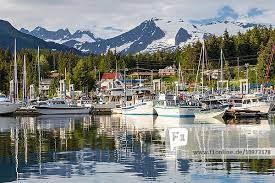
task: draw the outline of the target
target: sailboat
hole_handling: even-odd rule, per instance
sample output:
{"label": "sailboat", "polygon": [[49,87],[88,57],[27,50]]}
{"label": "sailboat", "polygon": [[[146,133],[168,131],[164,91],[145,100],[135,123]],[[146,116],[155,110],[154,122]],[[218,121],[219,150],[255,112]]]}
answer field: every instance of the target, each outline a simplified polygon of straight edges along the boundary
{"label": "sailboat", "polygon": [[[60,87],[60,93],[61,97],[59,98],[55,98],[44,102],[35,107],[39,114],[47,115],[66,114],[89,114],[91,110],[91,108],[89,107],[73,105],[67,102],[66,97],[66,75],[65,73],[65,78],[62,83],[62,87]],[[65,68],[65,72],[66,74],[66,70]]]}
{"label": "sailboat", "polygon": [[191,117],[191,118],[195,117],[195,113],[201,110],[201,105],[200,107],[199,103],[192,101],[192,100],[188,102],[186,98],[186,101],[182,102],[179,101],[177,96],[173,95],[171,95],[159,94],[158,100],[155,101],[154,108],[158,116],[169,117],[173,117],[182,118]]}
{"label": "sailboat", "polygon": [[16,38],[15,40],[14,57],[14,77],[12,82],[12,87],[13,91],[11,92],[13,95],[13,102],[4,95],[0,93],[0,115],[4,115],[13,113],[17,110],[19,106],[18,101],[18,86],[17,69],[17,63],[16,46]]}
{"label": "sailboat", "polygon": [[[219,99],[209,99],[207,100],[201,100],[202,106],[202,110],[199,110],[201,111],[195,113],[195,119],[200,120],[212,118],[223,117],[223,116],[225,112],[225,106],[221,103],[220,103]],[[207,62],[207,57],[204,40],[202,46],[202,47],[199,64],[198,68],[198,72],[200,68],[200,64],[202,65],[201,72],[202,91],[202,95],[204,98],[204,87],[203,83],[204,77],[204,72],[205,62]],[[223,63],[222,56],[222,49],[221,51],[221,81],[223,78],[223,74],[222,61]],[[197,75],[198,77],[198,73],[197,71]]]}
{"label": "sailboat", "polygon": [[158,116],[171,117],[176,117],[180,118],[191,117],[191,118],[195,117],[195,113],[201,110],[201,107],[198,102],[191,99],[186,99],[183,101],[179,100],[178,96],[178,92],[181,85],[182,87],[181,76],[181,67],[179,62],[178,77],[178,81],[175,95],[171,95],[159,94],[159,96],[154,105],[154,109],[156,112]]}
{"label": "sailboat", "polygon": [[8,99],[5,95],[0,93],[0,115],[6,115],[14,113],[14,112],[18,109],[19,105],[15,103],[10,101],[10,99]]}

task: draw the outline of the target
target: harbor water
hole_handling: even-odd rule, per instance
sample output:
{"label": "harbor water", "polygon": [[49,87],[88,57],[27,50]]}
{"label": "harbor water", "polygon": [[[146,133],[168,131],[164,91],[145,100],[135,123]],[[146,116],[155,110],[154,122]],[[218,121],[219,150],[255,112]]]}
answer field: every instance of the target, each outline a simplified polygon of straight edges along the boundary
{"label": "harbor water", "polygon": [[270,150],[275,147],[275,121],[272,117],[263,120],[223,121],[219,119],[202,120],[197,121],[192,118],[176,118],[145,116],[123,116],[119,115],[97,116],[62,116],[55,115],[51,116],[25,117],[0,117],[0,182],[88,182],[120,182],[124,180],[128,182],[212,182],[275,182],[275,157],[266,155],[235,155],[223,153],[215,156],[205,153],[193,153],[221,149],[237,149],[241,150],[245,148],[266,149]]}

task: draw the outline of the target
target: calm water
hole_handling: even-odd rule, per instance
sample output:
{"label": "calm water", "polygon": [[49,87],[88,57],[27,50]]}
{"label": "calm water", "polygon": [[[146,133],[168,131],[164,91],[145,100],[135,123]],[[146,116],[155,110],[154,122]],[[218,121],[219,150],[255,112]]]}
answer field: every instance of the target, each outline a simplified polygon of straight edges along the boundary
{"label": "calm water", "polygon": [[[17,118],[9,117],[0,117],[0,182],[90,182],[94,181],[101,182],[120,182],[124,180],[128,182],[207,182],[275,182],[275,159],[269,158],[260,159],[251,157],[231,159],[224,157],[216,159],[210,159],[202,155],[196,157],[192,156],[192,150],[197,150],[228,147],[232,148],[241,147],[263,148],[268,147],[275,147],[275,130],[274,119],[255,121],[244,121],[240,123],[228,120],[227,125],[218,120],[210,120],[198,122],[191,119],[155,118],[148,116],[129,117],[113,116],[40,116],[38,117],[21,117]],[[182,134],[186,134],[179,141],[170,134]]]}

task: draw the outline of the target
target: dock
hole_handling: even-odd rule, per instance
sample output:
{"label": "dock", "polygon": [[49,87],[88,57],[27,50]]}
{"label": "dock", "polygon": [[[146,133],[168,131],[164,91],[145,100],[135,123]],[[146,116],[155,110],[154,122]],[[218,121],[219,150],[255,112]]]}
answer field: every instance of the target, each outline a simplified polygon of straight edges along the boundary
{"label": "dock", "polygon": [[103,104],[94,104],[91,111],[92,111],[92,114],[97,115],[110,115],[112,114],[112,110],[114,107],[113,105]]}
{"label": "dock", "polygon": [[[101,105],[97,104],[99,105],[95,105],[91,108],[90,113],[90,114],[95,115],[111,115],[112,113],[112,108],[109,106],[105,105]],[[33,117],[41,115],[36,111],[38,110],[32,109],[19,109],[12,115],[17,116],[28,116]]]}
{"label": "dock", "polygon": [[227,119],[233,118],[235,119],[252,118],[266,118],[268,115],[268,113],[263,113],[259,111],[245,110],[227,110],[224,116]]}
{"label": "dock", "polygon": [[17,109],[19,110],[15,111],[14,115],[17,116],[37,116],[40,114],[36,111],[38,110],[32,109]]}

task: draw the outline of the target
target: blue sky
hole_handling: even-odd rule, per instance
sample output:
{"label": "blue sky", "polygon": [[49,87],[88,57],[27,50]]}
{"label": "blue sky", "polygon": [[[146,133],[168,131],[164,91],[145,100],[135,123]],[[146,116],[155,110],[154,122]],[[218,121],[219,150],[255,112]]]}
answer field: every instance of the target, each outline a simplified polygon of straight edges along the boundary
{"label": "blue sky", "polygon": [[116,0],[0,0],[0,19],[4,19],[10,21],[15,27],[19,28],[23,27],[31,30],[37,26],[42,26],[54,31],[59,28],[68,28],[73,31],[79,29],[83,29],[92,30],[96,28],[108,28],[114,30],[129,30],[145,20],[153,17],[164,18],[177,18],[196,23],[205,23],[217,20],[232,20],[253,23],[262,23],[275,24],[275,0],[204,0]]}
{"label": "blue sky", "polygon": [[[249,18],[251,18],[263,15],[265,11],[257,8],[253,8],[249,9],[247,13],[242,15],[241,15],[231,7],[228,5],[226,5],[218,10],[217,14],[218,15],[212,18],[199,19],[195,20],[189,20],[193,23],[198,24],[205,24],[210,23],[214,21],[222,21],[229,20],[238,21],[238,20],[241,16]],[[268,23],[270,22],[265,22]]]}

